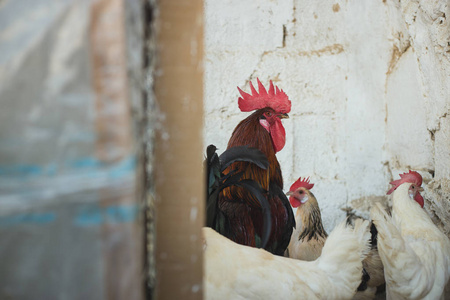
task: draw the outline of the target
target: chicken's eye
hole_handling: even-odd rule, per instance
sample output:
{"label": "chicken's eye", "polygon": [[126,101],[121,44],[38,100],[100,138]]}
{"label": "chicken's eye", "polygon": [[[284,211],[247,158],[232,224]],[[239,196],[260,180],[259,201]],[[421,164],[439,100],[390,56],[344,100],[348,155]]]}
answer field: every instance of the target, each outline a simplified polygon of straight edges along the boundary
{"label": "chicken's eye", "polygon": [[299,191],[299,194],[303,194],[304,192],[303,191]]}
{"label": "chicken's eye", "polygon": [[264,114],[268,117],[271,117],[272,115],[272,113],[271,112],[267,112]]}

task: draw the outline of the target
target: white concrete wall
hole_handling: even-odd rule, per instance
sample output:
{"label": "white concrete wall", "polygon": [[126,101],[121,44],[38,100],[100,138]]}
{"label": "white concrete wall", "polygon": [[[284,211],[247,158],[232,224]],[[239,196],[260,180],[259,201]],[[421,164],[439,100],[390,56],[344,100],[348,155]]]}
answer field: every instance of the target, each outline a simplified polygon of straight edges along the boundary
{"label": "white concrete wall", "polygon": [[[391,0],[367,1],[247,0],[205,0],[205,146],[212,143],[224,151],[235,125],[249,114],[239,111],[237,104],[238,93],[236,85],[249,92],[248,82],[258,77],[266,85],[270,79],[288,94],[293,103],[290,119],[283,121],[287,132],[286,147],[277,155],[282,167],[286,189],[300,176],[311,176],[311,181],[316,184],[313,190],[320,204],[326,229],[330,231],[349,211],[367,218],[370,205],[375,201],[385,201],[389,181],[408,168],[419,170],[426,180],[427,209],[437,222],[450,218],[449,196],[450,192],[450,122],[447,113],[449,109],[450,71],[449,23],[446,18],[450,13],[447,0],[397,1]],[[441,224],[448,234],[450,225]]]}

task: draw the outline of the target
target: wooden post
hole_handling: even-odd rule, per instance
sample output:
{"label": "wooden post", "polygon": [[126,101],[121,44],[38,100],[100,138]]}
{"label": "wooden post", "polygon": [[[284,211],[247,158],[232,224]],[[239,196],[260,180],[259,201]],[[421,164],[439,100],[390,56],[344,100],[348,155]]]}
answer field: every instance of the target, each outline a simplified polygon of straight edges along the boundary
{"label": "wooden post", "polygon": [[202,165],[203,155],[202,125],[203,121],[203,71],[202,67],[203,51],[203,0],[160,0],[158,4],[157,23],[157,64],[155,72],[155,94],[158,108],[155,144],[155,177],[156,209],[156,262],[157,280],[155,294],[155,299],[202,299],[203,292],[202,281],[202,273],[203,269],[201,228],[204,222],[204,205]]}

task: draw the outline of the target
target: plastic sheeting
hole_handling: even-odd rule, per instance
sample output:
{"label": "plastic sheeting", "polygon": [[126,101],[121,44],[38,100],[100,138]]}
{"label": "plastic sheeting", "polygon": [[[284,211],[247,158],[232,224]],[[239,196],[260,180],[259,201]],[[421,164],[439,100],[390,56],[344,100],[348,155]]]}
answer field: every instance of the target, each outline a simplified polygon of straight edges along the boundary
{"label": "plastic sheeting", "polygon": [[126,63],[126,49],[123,2],[119,0],[90,1],[86,0],[18,0],[0,2],[0,257],[0,299],[141,299],[143,290],[143,237],[138,188],[141,177],[131,114]]}

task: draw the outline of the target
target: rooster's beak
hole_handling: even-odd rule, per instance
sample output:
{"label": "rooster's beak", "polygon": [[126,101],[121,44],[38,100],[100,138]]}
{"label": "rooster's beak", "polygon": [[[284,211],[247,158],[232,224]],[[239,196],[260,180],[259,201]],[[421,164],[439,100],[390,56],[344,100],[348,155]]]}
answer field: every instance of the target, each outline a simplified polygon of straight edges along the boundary
{"label": "rooster's beak", "polygon": [[424,190],[425,189],[421,187],[417,190],[420,192],[423,192]]}
{"label": "rooster's beak", "polygon": [[281,119],[288,119],[289,117],[290,116],[286,113],[284,114],[280,114],[279,117]]}
{"label": "rooster's beak", "polygon": [[294,193],[290,191],[286,193],[286,196],[290,196]]}

